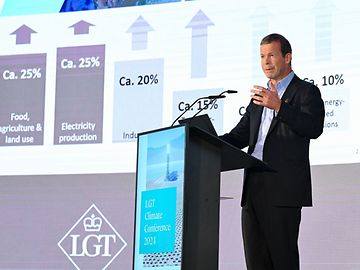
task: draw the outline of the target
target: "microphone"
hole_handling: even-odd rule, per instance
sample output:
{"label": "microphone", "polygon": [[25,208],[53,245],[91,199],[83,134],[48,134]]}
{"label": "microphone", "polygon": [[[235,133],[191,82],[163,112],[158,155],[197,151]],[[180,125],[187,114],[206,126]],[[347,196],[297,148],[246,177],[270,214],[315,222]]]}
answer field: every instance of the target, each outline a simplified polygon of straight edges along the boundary
{"label": "microphone", "polygon": [[223,98],[227,97],[226,96],[222,94],[223,95],[211,95],[207,97],[208,99],[213,100],[211,99],[216,99],[221,98],[219,99]]}
{"label": "microphone", "polygon": [[233,90],[226,90],[228,91],[224,91],[229,94],[237,93],[239,91]]}
{"label": "microphone", "polygon": [[171,125],[171,127],[174,126],[174,125],[181,117],[182,116],[188,111],[200,100],[205,99],[209,99],[209,96],[204,96],[206,97],[202,97],[198,98],[189,106],[175,119]]}
{"label": "microphone", "polygon": [[225,98],[226,96],[222,94],[218,95],[212,96],[209,96],[210,101],[209,104],[206,105],[201,108],[197,113],[192,116],[189,122],[199,114],[205,109],[207,109],[215,100]]}
{"label": "microphone", "polygon": [[210,99],[210,103],[204,106],[194,115],[193,115],[189,121],[189,123],[199,114],[205,109],[207,109],[212,103],[218,99],[221,99],[227,97],[223,94],[227,93],[230,94],[237,93],[237,91],[235,90],[226,90],[217,95],[212,95],[207,97]]}
{"label": "microphone", "polygon": [[212,95],[198,98],[189,106],[175,119],[171,125],[171,127],[188,111],[200,100],[205,99],[210,99],[210,103],[207,105],[201,108],[195,115],[191,117],[191,119],[198,115],[198,114],[210,105],[216,100],[219,99],[227,97],[223,94],[228,93],[228,94],[237,93],[237,91],[235,90],[227,90],[217,95]]}

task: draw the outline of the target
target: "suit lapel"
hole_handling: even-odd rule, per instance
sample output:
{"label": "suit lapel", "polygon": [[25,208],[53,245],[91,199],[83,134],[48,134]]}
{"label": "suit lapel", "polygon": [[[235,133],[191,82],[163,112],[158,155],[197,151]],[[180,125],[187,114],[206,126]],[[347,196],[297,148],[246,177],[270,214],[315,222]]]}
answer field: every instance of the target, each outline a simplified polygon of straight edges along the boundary
{"label": "suit lapel", "polygon": [[253,113],[254,121],[250,122],[252,123],[252,126],[250,128],[250,133],[251,135],[249,143],[250,146],[255,146],[255,145],[257,141],[259,131],[259,127],[261,123],[262,112],[263,112],[264,107],[257,105],[255,105],[254,114]]}
{"label": "suit lapel", "polygon": [[[296,86],[296,82],[300,79],[295,75],[293,79],[291,81],[284,93],[281,99],[283,103],[291,103],[291,102],[295,95],[297,87]],[[270,125],[269,130],[267,134],[267,136],[270,134],[275,127],[277,125],[278,121],[274,116]]]}

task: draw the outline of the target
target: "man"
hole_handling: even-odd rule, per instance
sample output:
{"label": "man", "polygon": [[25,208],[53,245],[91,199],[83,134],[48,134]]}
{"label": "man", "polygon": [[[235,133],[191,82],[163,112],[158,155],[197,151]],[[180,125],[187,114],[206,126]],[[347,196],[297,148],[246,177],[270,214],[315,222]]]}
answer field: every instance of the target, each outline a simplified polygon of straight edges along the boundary
{"label": "man", "polygon": [[255,85],[251,91],[251,101],[239,123],[228,133],[221,137],[225,140],[240,148],[248,147],[248,153],[268,164],[275,172],[258,171],[249,169],[244,172],[244,182],[242,198],[242,228],[247,270],[299,270],[298,236],[301,217],[301,207],[306,206],[312,206],[311,183],[309,156],[309,141],[322,135],[324,118],[324,106],[319,89],[315,86],[298,78],[294,73],[291,66],[292,54],[291,46],[287,39],[278,34],[271,34],[263,38],[260,44],[260,53],[262,70],[269,80],[266,87]]}

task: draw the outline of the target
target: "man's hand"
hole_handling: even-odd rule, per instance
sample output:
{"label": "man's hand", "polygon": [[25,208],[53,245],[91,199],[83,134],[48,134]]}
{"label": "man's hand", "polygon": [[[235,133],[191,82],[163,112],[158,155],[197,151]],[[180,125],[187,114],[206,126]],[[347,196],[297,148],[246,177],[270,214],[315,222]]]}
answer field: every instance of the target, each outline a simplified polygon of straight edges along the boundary
{"label": "man's hand", "polygon": [[277,113],[280,109],[281,104],[281,100],[273,84],[271,84],[271,88],[270,90],[261,86],[255,85],[254,85],[252,90],[251,88],[251,96],[255,104],[269,108],[275,110]]}

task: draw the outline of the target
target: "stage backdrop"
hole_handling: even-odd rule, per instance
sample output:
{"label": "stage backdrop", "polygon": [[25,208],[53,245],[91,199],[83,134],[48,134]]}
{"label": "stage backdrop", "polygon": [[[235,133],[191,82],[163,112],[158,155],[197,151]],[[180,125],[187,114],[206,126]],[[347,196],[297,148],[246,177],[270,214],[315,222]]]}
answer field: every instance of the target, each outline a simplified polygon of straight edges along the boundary
{"label": "stage backdrop", "polygon": [[[201,100],[183,116],[190,117],[200,110],[209,115],[218,133],[229,131],[241,118],[250,99],[250,89],[254,84],[267,85],[260,67],[259,46],[261,37],[277,31],[287,37],[293,46],[293,68],[297,75],[319,87],[325,103],[326,115],[323,135],[311,144],[311,158],[313,177],[314,207],[303,210],[300,241],[302,270],[360,270],[360,146],[359,107],[360,92],[356,84],[360,74],[357,30],[360,26],[360,4],[356,1],[307,0],[291,3],[283,0],[242,2],[237,0],[151,1],[0,0],[0,240],[0,269],[113,269],[130,270],[132,266],[134,228],[136,141],[139,132],[166,127],[198,97],[217,94],[230,89],[239,91],[206,107],[206,100]],[[220,237],[220,270],[245,269],[240,226],[240,200],[243,171],[222,173]]]}

